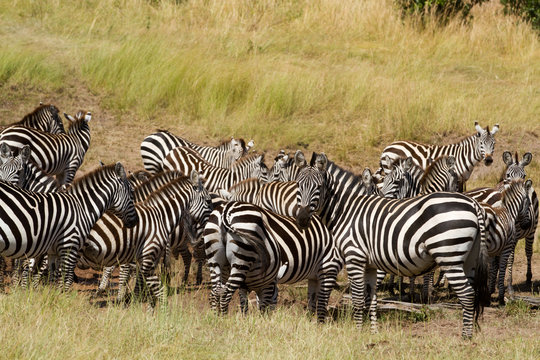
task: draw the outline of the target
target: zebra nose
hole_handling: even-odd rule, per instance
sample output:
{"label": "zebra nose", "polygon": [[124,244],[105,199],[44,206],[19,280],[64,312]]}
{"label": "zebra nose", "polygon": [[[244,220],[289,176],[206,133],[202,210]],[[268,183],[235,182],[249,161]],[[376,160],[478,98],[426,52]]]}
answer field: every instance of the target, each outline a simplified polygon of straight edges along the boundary
{"label": "zebra nose", "polygon": [[486,154],[484,161],[485,165],[488,166],[492,164],[493,163],[493,159],[491,154]]}
{"label": "zebra nose", "polygon": [[302,229],[306,229],[309,226],[310,218],[311,217],[309,212],[308,207],[300,207],[298,211],[297,221],[297,225]]}

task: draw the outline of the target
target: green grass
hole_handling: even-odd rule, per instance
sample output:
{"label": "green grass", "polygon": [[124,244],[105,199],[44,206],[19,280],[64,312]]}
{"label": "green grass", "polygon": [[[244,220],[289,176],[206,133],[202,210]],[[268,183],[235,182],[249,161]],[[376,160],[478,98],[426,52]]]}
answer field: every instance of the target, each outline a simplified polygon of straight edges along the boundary
{"label": "green grass", "polygon": [[[229,359],[241,357],[270,359],[275,358],[349,358],[385,356],[391,358],[476,358],[496,355],[500,358],[513,358],[518,354],[523,358],[534,358],[540,352],[534,333],[523,331],[514,317],[499,316],[496,322],[484,321],[484,329],[471,341],[463,341],[459,335],[460,316],[458,312],[444,314],[438,312],[427,321],[388,314],[380,321],[380,334],[370,334],[367,324],[362,330],[357,330],[350,319],[319,325],[297,306],[282,306],[269,316],[253,312],[244,318],[236,312],[224,317],[217,316],[205,305],[206,292],[188,295],[182,294],[169,299],[169,310],[165,313],[149,314],[140,303],[127,308],[111,305],[101,308],[91,303],[91,299],[80,293],[72,292],[64,294],[46,288],[41,290],[18,291],[0,297],[0,317],[4,330],[0,335],[3,346],[1,358],[119,358],[203,358]],[[515,330],[514,335],[501,338],[500,331]],[[538,329],[539,324],[537,316],[531,323],[531,330]]]}

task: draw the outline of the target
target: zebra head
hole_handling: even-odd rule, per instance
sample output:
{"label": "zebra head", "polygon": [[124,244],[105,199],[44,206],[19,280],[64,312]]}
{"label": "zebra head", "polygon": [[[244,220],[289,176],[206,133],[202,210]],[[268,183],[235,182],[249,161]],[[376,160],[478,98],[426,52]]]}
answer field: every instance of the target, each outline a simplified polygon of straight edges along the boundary
{"label": "zebra head", "polygon": [[455,168],[456,160],[454,156],[447,156],[443,155],[432,161],[425,171],[420,181],[421,187],[421,192],[425,194],[438,191],[457,192],[463,189],[462,188],[460,178]]}
{"label": "zebra head", "polygon": [[134,201],[133,188],[130,182],[128,181],[124,167],[120,162],[117,162],[114,167],[114,175],[113,180],[116,184],[116,190],[113,194],[111,208],[111,212],[122,220],[125,227],[130,228],[134,227],[138,222],[138,216],[135,208]]}
{"label": "zebra head", "polygon": [[383,197],[389,198],[400,199],[407,197],[413,184],[411,176],[409,172],[413,165],[413,161],[412,157],[403,158],[399,158],[392,162],[392,161],[387,155],[386,160],[387,164],[391,164],[390,171],[384,178],[383,185],[380,191]]}
{"label": "zebra head", "polygon": [[506,167],[501,177],[500,181],[510,181],[515,178],[525,179],[526,173],[524,167],[530,164],[532,157],[532,153],[528,152],[524,154],[522,159],[520,162],[516,151],[515,156],[515,161],[512,157],[512,154],[508,151],[503,152],[503,160],[506,165]]}
{"label": "zebra head", "polygon": [[285,180],[281,180],[282,176],[282,168],[286,166],[287,162],[289,159],[289,155],[285,153],[286,152],[282,149],[274,159],[274,163],[272,167],[269,171],[268,183],[269,182],[276,181],[283,181]]}
{"label": "zebra head", "polygon": [[29,145],[25,145],[21,150],[17,156],[13,156],[10,147],[5,142],[0,145],[0,180],[14,184],[22,187],[24,182],[26,166],[30,158],[31,151]]}
{"label": "zebra head", "polygon": [[212,199],[207,189],[203,186],[202,177],[197,171],[193,170],[190,175],[190,180],[193,186],[194,194],[189,209],[189,216],[192,221],[189,220],[191,232],[192,239],[199,239],[202,235],[207,221],[213,209],[212,203]]}
{"label": "zebra head", "polygon": [[381,192],[378,188],[372,173],[370,169],[366,167],[362,173],[362,181],[364,185],[365,189],[365,195],[377,195],[382,196]]}
{"label": "zebra head", "polygon": [[494,136],[499,130],[499,124],[496,124],[490,132],[489,125],[486,129],[482,129],[478,122],[475,122],[475,126],[477,133],[477,137],[476,150],[479,154],[487,167],[492,164],[493,160],[492,156],[494,152],[495,141]]}
{"label": "zebra head", "polygon": [[502,204],[513,216],[515,220],[522,228],[529,228],[532,220],[529,208],[531,203],[532,189],[532,180],[515,179],[506,185],[502,193]]}
{"label": "zebra head", "polygon": [[[312,215],[321,210],[323,205],[326,200],[328,183],[331,176],[326,170],[328,162],[327,156],[323,153],[313,156],[310,166],[303,166],[297,176],[295,181],[298,183],[297,198],[297,225],[302,229],[308,228]],[[295,161],[299,166],[305,159],[302,152],[295,154]]]}

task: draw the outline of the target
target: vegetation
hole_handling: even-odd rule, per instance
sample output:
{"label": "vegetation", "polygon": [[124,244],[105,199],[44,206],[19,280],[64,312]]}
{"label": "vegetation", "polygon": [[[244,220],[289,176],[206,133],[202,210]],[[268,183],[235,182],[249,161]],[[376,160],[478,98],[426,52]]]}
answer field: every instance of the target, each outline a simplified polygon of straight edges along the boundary
{"label": "vegetation", "polygon": [[[500,175],[502,150],[531,151],[535,157],[527,169],[534,182],[540,182],[540,86],[540,47],[538,35],[526,20],[504,15],[500,1],[490,1],[472,9],[469,23],[453,18],[442,28],[435,18],[427,17],[420,28],[415,19],[403,18],[394,0],[191,0],[187,1],[109,0],[0,0],[0,123],[17,121],[41,101],[54,103],[70,114],[82,107],[92,110],[92,143],[81,171],[96,168],[99,159],[107,163],[120,160],[133,170],[140,167],[139,145],[144,136],[161,127],[192,139],[211,144],[229,136],[254,138],[257,151],[268,151],[267,162],[280,148],[325,151],[333,161],[359,172],[365,167],[376,168],[383,146],[399,138],[434,143],[449,143],[474,132],[474,120],[485,126],[500,123],[494,165],[474,170],[471,186],[494,184]],[[461,313],[448,311],[413,317],[383,314],[379,335],[355,329],[350,319],[319,326],[295,302],[306,293],[291,296],[295,305],[281,306],[270,318],[253,313],[243,320],[236,312],[221,319],[208,310],[207,290],[171,297],[168,314],[149,315],[139,304],[126,309],[93,300],[84,291],[61,294],[49,289],[0,295],[2,358],[84,357],[109,358],[189,357],[202,358],[312,358],[400,357],[405,358],[537,358],[540,351],[537,338],[540,328],[538,312],[514,303],[508,311],[489,309],[482,324],[482,331],[469,343],[459,337]],[[513,268],[523,268],[523,243],[517,253],[522,262]],[[537,263],[539,245],[537,240],[534,255]]]}
{"label": "vegetation", "polygon": [[458,16],[463,20],[467,20],[470,14],[470,12],[473,6],[484,2],[487,0],[406,0],[396,0],[403,10],[405,14],[410,15],[416,14],[425,15],[431,15],[437,17],[438,20],[443,23],[447,23],[451,18]]}
{"label": "vegetation", "polygon": [[540,2],[536,0],[501,0],[501,2],[504,6],[505,13],[515,14],[521,17],[525,20],[531,23],[531,24],[535,29],[540,31]]}

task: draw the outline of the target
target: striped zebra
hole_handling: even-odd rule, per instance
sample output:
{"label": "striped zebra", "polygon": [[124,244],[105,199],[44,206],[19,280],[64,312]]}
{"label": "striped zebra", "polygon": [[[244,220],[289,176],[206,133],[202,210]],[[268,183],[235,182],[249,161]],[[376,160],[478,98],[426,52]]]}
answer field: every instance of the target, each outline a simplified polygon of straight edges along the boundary
{"label": "striped zebra", "polygon": [[[173,181],[183,177],[182,173],[178,171],[166,171],[153,175],[144,182],[134,188],[134,199],[136,203],[144,202],[154,192]],[[173,234],[170,239],[170,251],[175,258],[181,255],[184,265],[184,271],[183,284],[187,283],[191,264],[192,256],[187,243],[193,243],[193,239],[191,239],[190,231],[184,231],[184,226],[177,226]],[[104,293],[109,284],[109,280],[111,276],[115,266],[104,267],[102,278],[98,287],[98,294]],[[202,283],[202,268],[205,257],[196,256],[198,267],[196,281],[197,285]],[[123,271],[132,270],[134,267],[126,266]],[[195,248],[194,251],[197,256],[202,251]],[[126,277],[130,276],[121,272],[122,277]]]}
{"label": "striped zebra", "polygon": [[[119,218],[109,213],[104,214],[94,225],[85,242],[81,253],[83,262],[96,267],[135,263],[138,269],[136,293],[144,283],[151,293],[150,303],[153,308],[157,299],[164,305],[166,295],[159,279],[155,272],[156,266],[167,250],[170,239],[176,227],[181,225],[186,218],[193,226],[186,230],[193,230],[197,232],[194,236],[201,235],[206,221],[211,211],[211,200],[208,192],[202,185],[201,179],[196,171],[192,171],[189,178],[182,177],[172,181],[155,191],[145,200],[135,205],[135,210],[139,219],[139,223],[133,227],[126,229]],[[127,278],[121,278],[120,289],[126,289]],[[123,298],[124,294],[119,292],[119,297]]]}
{"label": "striped zebra", "polygon": [[301,168],[307,165],[304,155],[300,150],[297,150],[294,156],[292,157],[283,150],[281,150],[276,157],[273,165],[269,172],[269,182],[276,181],[294,181],[296,178]]}
{"label": "striped zebra", "polygon": [[229,169],[220,168],[213,166],[200,157],[196,151],[187,147],[176,147],[164,158],[163,165],[164,170],[178,170],[185,174],[195,170],[201,172],[205,182],[205,187],[212,192],[216,192],[220,189],[227,189],[237,182],[250,178],[258,178],[266,183],[268,176],[268,170],[263,161],[264,155],[251,154],[240,159]]}
{"label": "striped zebra", "polygon": [[57,134],[66,133],[61,119],[59,116],[59,111],[57,107],[51,104],[40,104],[34,111],[24,116],[22,120],[8,125],[0,125],[0,133],[11,126],[22,126],[32,128],[53,134]]}
{"label": "striped zebra", "polygon": [[[391,163],[391,170],[384,178],[381,191],[383,196],[387,198],[400,199],[408,198],[417,196],[421,194],[427,194],[439,191],[455,192],[460,190],[460,183],[459,178],[455,170],[455,158],[452,156],[440,156],[429,164],[425,171],[414,163],[411,156],[405,159],[399,158]],[[424,282],[422,298],[428,300],[431,296],[431,292],[434,270],[424,277]],[[409,281],[411,301],[414,297],[414,289],[415,279],[410,277]],[[387,285],[390,293],[394,293],[394,276],[391,275]],[[400,277],[398,286],[403,295],[402,277]],[[384,277],[384,273],[380,272],[378,276],[380,282]]]}
{"label": "striped zebra", "polygon": [[[402,200],[388,199],[377,196],[358,196],[359,188],[348,183],[344,191],[340,191],[344,186],[341,179],[347,179],[347,172],[335,169],[333,182],[327,182],[326,199],[319,211],[324,222],[332,232],[339,254],[344,260],[351,286],[354,319],[361,327],[365,300],[365,284],[369,285],[369,309],[372,331],[376,331],[377,283],[377,268],[388,273],[410,277],[425,274],[437,265],[444,271],[463,308],[463,320],[462,335],[469,339],[472,335],[473,316],[478,314],[489,301],[485,216],[483,208],[474,200],[462,194],[438,192]],[[303,193],[303,198],[309,198],[309,194]]]}
{"label": "striped zebra", "polygon": [[122,164],[116,163],[96,170],[77,180],[64,192],[42,194],[27,191],[8,183],[0,182],[0,255],[10,258],[31,258],[48,254],[50,268],[59,259],[60,278],[64,282],[60,285],[65,290],[69,288],[73,281],[74,268],[83,242],[93,225],[107,209],[112,209],[121,217],[127,226],[134,226],[138,219],[134,209],[132,189],[127,180]]}
{"label": "striped zebra", "polygon": [[202,146],[195,144],[177,136],[165,130],[157,130],[159,131],[146,137],[142,142],[140,147],[141,155],[143,160],[144,168],[150,172],[157,173],[163,170],[163,161],[169,152],[177,147],[184,146],[189,147],[198,152],[200,156],[214,166],[225,168],[229,168],[241,157],[247,154],[254,144],[253,139],[246,145],[243,139],[237,139],[232,138],[230,142],[225,142],[216,147]]}
{"label": "striped zebra", "polygon": [[528,216],[528,211],[530,204],[529,194],[532,186],[532,180],[525,181],[521,179],[514,179],[502,190],[501,207],[493,207],[484,203],[483,205],[486,211],[488,235],[487,247],[489,256],[493,258],[490,274],[490,293],[495,292],[495,284],[497,280],[499,291],[498,300],[501,305],[505,305],[504,296],[505,291],[504,282],[507,265],[511,255],[514,251],[517,242],[515,225],[518,218],[530,224],[531,220]]}
{"label": "striped zebra", "polygon": [[[532,187],[529,195],[530,203],[527,215],[524,219],[519,218],[516,223],[516,239],[520,239],[525,238],[525,251],[527,259],[527,267],[526,284],[530,286],[532,283],[532,257],[535,235],[538,224],[539,212],[539,202],[537,194]],[[524,179],[526,175],[524,168],[531,160],[527,161],[528,153],[523,156],[521,169],[516,168],[521,164],[514,164],[514,166],[505,161],[507,167],[503,172],[501,178],[506,179],[493,188],[481,188],[470,191],[465,194],[472,197],[478,201],[494,206],[500,206],[502,198],[501,192],[512,178],[507,176],[507,172],[511,172]],[[514,253],[512,252],[508,264],[509,279],[508,282],[508,291],[511,296],[513,294],[512,279],[512,270]],[[503,153],[503,160],[505,155]]]}
{"label": "striped zebra", "polygon": [[532,159],[532,153],[528,152],[524,154],[520,162],[517,151],[515,154],[515,160],[514,160],[510,151],[505,151],[503,154],[503,161],[506,165],[506,167],[503,171],[499,180],[500,181],[508,181],[517,178],[525,179],[526,175],[525,166],[529,165]]}
{"label": "striped zebra", "polygon": [[321,310],[320,305],[328,302],[332,281],[337,275],[336,255],[331,233],[316,216],[305,230],[300,230],[296,225],[294,218],[279,215],[252,204],[237,202],[229,202],[213,211],[204,231],[204,240],[212,284],[211,297],[211,307],[221,313],[227,313],[230,300],[237,289],[240,293],[242,313],[247,311],[247,291],[255,291],[258,296],[260,310],[273,307],[277,301],[277,284],[294,283],[308,279],[308,306],[311,312],[317,311],[325,315],[326,312]]}
{"label": "striped zebra", "polygon": [[461,178],[463,184],[468,180],[476,164],[483,160],[488,167],[493,161],[492,156],[494,152],[495,140],[494,136],[500,128],[497,123],[490,132],[489,125],[486,129],[482,129],[476,121],[475,123],[476,133],[464,139],[457,143],[441,146],[435,145],[427,145],[409,141],[396,141],[385,148],[382,153],[380,159],[381,168],[385,174],[390,172],[392,164],[387,161],[393,161],[397,158],[403,158],[412,157],[416,165],[420,166],[422,169],[426,169],[429,164],[430,159],[435,159],[443,155],[454,156],[456,161],[455,168],[457,173]]}
{"label": "striped zebra", "polygon": [[75,118],[69,115],[65,114],[66,118],[71,121],[71,123],[66,134],[52,134],[21,126],[14,126],[7,129],[0,134],[0,141],[5,142],[12,148],[21,148],[25,145],[30,145],[32,151],[31,155],[34,162],[44,171],[50,174],[57,176],[58,182],[62,184],[72,183],[76,172],[81,165],[90,143],[90,130],[88,124],[91,118],[91,113],[87,112],[79,111]]}

